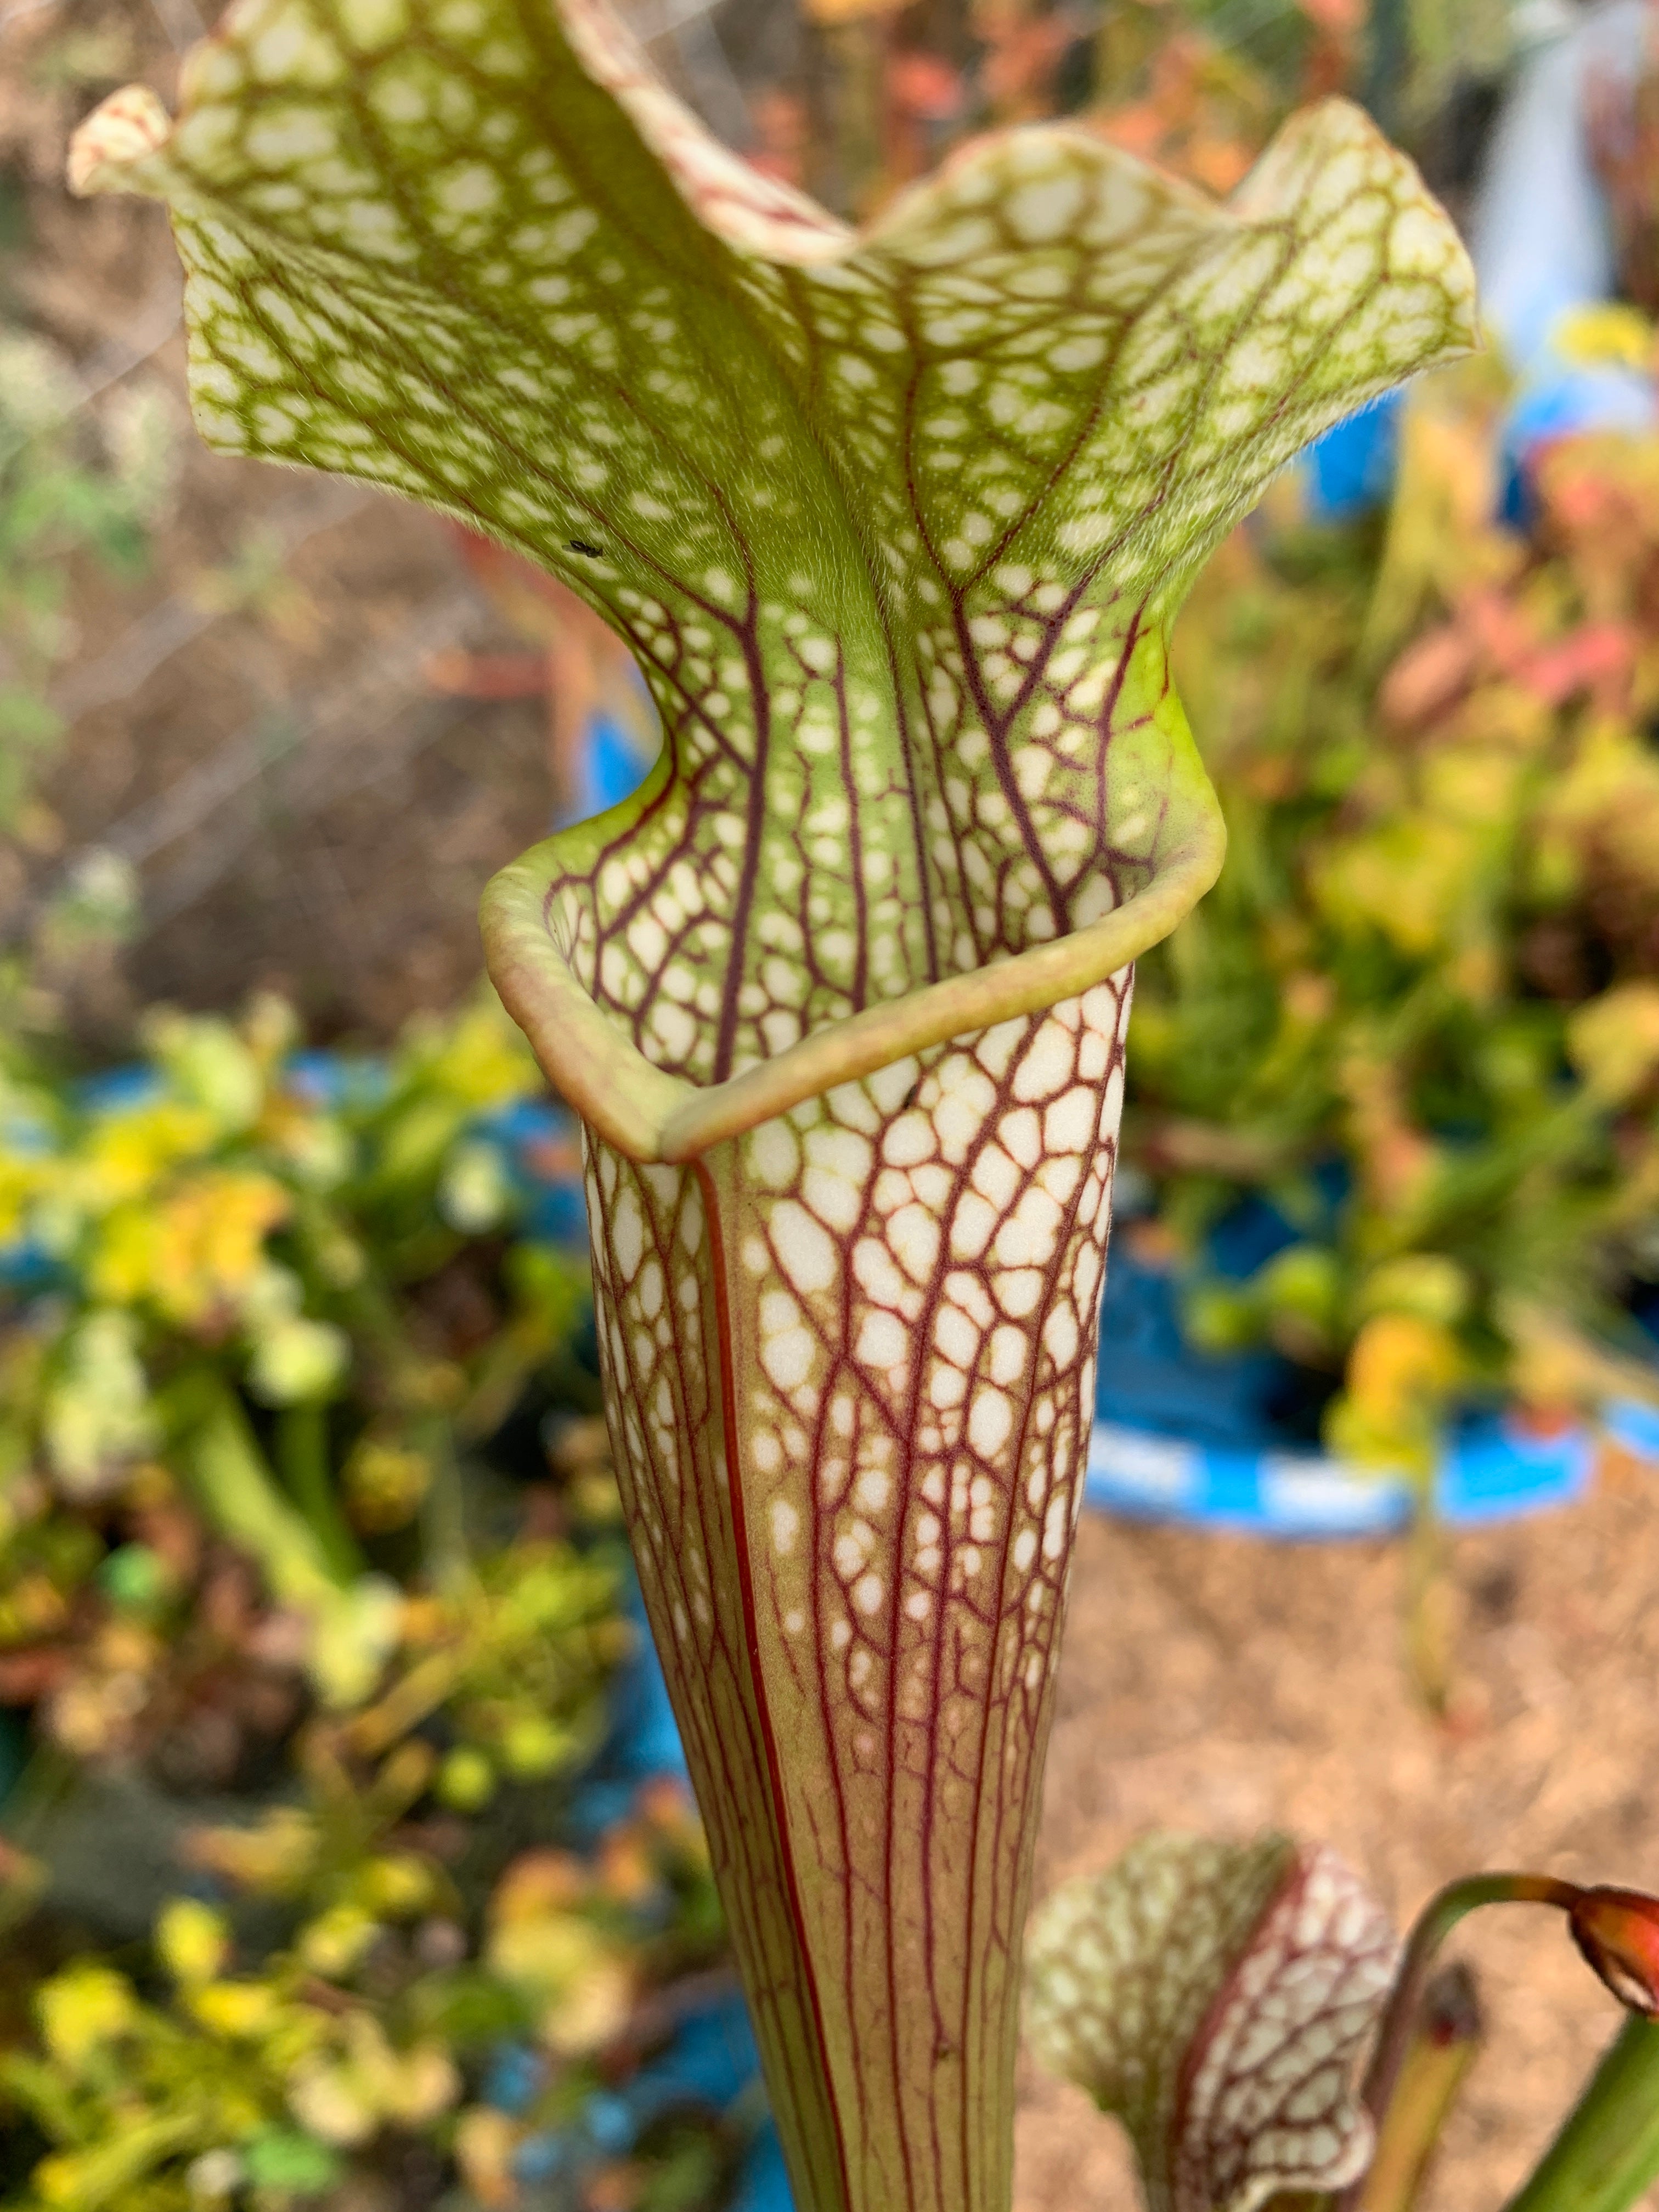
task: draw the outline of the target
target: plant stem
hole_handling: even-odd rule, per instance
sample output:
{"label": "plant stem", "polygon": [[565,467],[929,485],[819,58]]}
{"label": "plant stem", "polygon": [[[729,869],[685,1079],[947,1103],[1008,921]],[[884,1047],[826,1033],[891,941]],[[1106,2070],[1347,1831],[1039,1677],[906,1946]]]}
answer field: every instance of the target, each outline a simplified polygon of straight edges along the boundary
{"label": "plant stem", "polygon": [[1452,1630],[1445,1534],[1431,1493],[1426,1487],[1415,1504],[1408,1534],[1406,1563],[1403,1631],[1409,1676],[1427,1711],[1437,1719],[1445,1718],[1450,1692]]}
{"label": "plant stem", "polygon": [[1362,2185],[1361,2212],[1411,2212],[1449,2111],[1480,2045],[1481,2026],[1472,1978],[1463,1966],[1455,1964],[1436,1974],[1425,1990],[1392,2098],[1380,2121],[1376,2148]]}
{"label": "plant stem", "polygon": [[343,1512],[331,1474],[326,1407],[319,1402],[305,1402],[285,1407],[276,1417],[276,1462],[286,1488],[311,1528],[336,1576],[344,1582],[354,1579],[366,1571],[362,1555]]}
{"label": "plant stem", "polygon": [[421,1527],[424,1568],[433,1587],[439,1591],[453,1592],[465,1587],[471,1573],[471,1555],[466,1533],[464,1492],[456,1455],[454,1437],[448,1419],[434,1414],[418,1423],[416,1432],[431,1468],[430,1484],[422,1507]]}
{"label": "plant stem", "polygon": [[109,2141],[81,2151],[76,2157],[73,2203],[82,2212],[94,2212],[123,2197],[163,2160],[188,2145],[200,2126],[200,2116],[192,2106],[184,2110],[160,2114],[125,2128]]}
{"label": "plant stem", "polygon": [[[1468,1912],[1487,1904],[1540,1902],[1570,1911],[1581,1893],[1577,1885],[1546,1875],[1501,1872],[1463,1878],[1444,1887],[1421,1912],[1408,1941],[1382,2020],[1362,2094],[1366,2106],[1381,2128],[1392,2102],[1421,2007],[1431,1966],[1446,1936]],[[1360,2212],[1366,2188],[1363,2177],[1336,2198],[1334,2212]]]}
{"label": "plant stem", "polygon": [[1504,2212],[1625,2212],[1659,2175],[1659,2023],[1635,2014],[1627,2017],[1572,2111],[1533,2174],[1506,2205]]}
{"label": "plant stem", "polygon": [[181,1466],[210,1527],[253,1559],[276,1601],[312,1613],[328,1606],[345,1586],[345,1579],[337,1575],[313,1529],[284,1499],[272,1480],[242,1409],[229,1391],[210,1372],[181,1377],[167,1393],[168,1419],[175,1425]]}

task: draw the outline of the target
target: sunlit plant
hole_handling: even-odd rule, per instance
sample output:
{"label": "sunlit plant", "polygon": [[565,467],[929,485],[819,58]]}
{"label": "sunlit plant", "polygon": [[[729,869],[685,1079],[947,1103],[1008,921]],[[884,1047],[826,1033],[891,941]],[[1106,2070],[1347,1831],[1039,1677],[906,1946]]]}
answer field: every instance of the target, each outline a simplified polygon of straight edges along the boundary
{"label": "sunlit plant", "polygon": [[590,0],[243,0],[188,64],[177,126],[139,89],[106,102],[77,140],[75,181],[166,198],[186,264],[197,420],[216,447],[363,477],[453,513],[541,562],[611,619],[638,653],[668,733],[659,764],[633,800],[536,848],[490,887],[484,923],[493,976],[587,1131],[590,1217],[611,1421],[641,1580],[698,1787],[798,2200],[809,2212],[975,2212],[1008,2202],[1017,1958],[1066,1571],[1085,1455],[1131,963],[1208,887],[1220,862],[1219,820],[1166,674],[1168,624],[1204,553],[1310,434],[1473,335],[1468,265],[1416,174],[1343,105],[1300,117],[1224,209],[1068,125],[983,139],[857,234],[710,142]]}

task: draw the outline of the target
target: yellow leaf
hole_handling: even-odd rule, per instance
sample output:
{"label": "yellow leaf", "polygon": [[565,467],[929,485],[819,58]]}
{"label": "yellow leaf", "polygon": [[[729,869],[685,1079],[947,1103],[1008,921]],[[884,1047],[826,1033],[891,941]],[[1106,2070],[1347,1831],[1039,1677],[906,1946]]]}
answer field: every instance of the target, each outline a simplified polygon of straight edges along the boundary
{"label": "yellow leaf", "polygon": [[1559,317],[1551,335],[1553,346],[1566,360],[1578,366],[1617,366],[1644,370],[1652,368],[1656,347],[1654,324],[1637,308],[1621,302],[1606,301],[1574,309]]}
{"label": "yellow leaf", "polygon": [[1614,987],[1576,1011],[1568,1024],[1568,1049],[1573,1063],[1593,1093],[1608,1103],[1622,1103],[1643,1087],[1659,1067],[1659,983],[1640,980]]}
{"label": "yellow leaf", "polygon": [[487,2106],[473,2106],[462,2112],[456,2124],[453,2149],[466,2190],[489,2212],[507,2212],[519,2203],[520,2192],[513,2170],[513,2160],[525,2130],[507,2114]]}
{"label": "yellow leaf", "polygon": [[203,2025],[217,2034],[237,2040],[257,2039],[269,2032],[277,2022],[281,2011],[280,2001],[272,1987],[261,1982],[220,1981],[209,1984],[191,1992],[191,2008]]}
{"label": "yellow leaf", "polygon": [[70,1966],[42,1985],[37,1999],[42,2036],[52,2056],[71,2071],[78,2070],[94,2051],[125,2034],[137,2021],[140,2009],[132,1987],[125,1977],[106,1966],[85,1961]]}
{"label": "yellow leaf", "polygon": [[1389,1310],[1375,1314],[1363,1324],[1350,1351],[1344,1389],[1326,1414],[1326,1439],[1335,1453],[1358,1466],[1426,1478],[1433,1468],[1444,1404],[1463,1373],[1464,1362],[1458,1342],[1449,1328],[1415,1312]]}
{"label": "yellow leaf", "polygon": [[155,1206],[123,1206],[104,1223],[88,1263],[88,1279],[94,1297],[118,1304],[151,1302],[168,1319],[189,1328],[238,1303],[264,1265],[264,1239],[291,1210],[291,1196],[276,1179],[258,1170],[211,1167],[191,1177]]}
{"label": "yellow leaf", "polygon": [[343,1905],[332,1907],[307,1924],[300,1933],[296,1948],[302,1962],[315,1972],[331,1979],[343,1979],[360,1964],[380,1931],[380,1924],[373,1915],[355,1905]]}
{"label": "yellow leaf", "polygon": [[168,1901],[157,1919],[155,1939],[156,1950],[169,1974],[178,1982],[192,1986],[209,1983],[223,1970],[230,1950],[230,1931],[222,1916],[198,1899],[179,1898]]}

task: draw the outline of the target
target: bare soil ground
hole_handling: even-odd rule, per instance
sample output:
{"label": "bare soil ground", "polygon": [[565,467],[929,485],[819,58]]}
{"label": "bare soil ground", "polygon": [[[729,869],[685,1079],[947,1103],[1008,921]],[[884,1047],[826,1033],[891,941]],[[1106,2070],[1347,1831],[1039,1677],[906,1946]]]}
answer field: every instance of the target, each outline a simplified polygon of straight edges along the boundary
{"label": "bare soil ground", "polygon": [[[1456,1539],[1452,1558],[1460,1627],[1451,1721],[1432,1721],[1414,1700],[1400,1654],[1400,1547],[1374,1543],[1292,1547],[1085,1518],[1079,1538],[1039,1848],[1037,1895],[1070,1875],[1101,1868],[1148,1826],[1188,1827],[1243,1837],[1267,1826],[1332,1842],[1369,1879],[1403,1924],[1439,1884],[1459,1873],[1509,1864],[1659,1888],[1659,1489],[1652,1474],[1615,1462],[1578,1508]],[[1427,2212],[1494,2212],[1528,2169],[1619,2021],[1616,2008],[1577,1960],[1559,1917],[1525,1907],[1480,1915],[1461,1942],[1478,1975],[1490,2031],[1430,2186]],[[1117,2131],[1081,2094],[1030,2071],[1018,2121],[1016,2212],[1071,2212],[1132,2205],[1130,2172]]]}

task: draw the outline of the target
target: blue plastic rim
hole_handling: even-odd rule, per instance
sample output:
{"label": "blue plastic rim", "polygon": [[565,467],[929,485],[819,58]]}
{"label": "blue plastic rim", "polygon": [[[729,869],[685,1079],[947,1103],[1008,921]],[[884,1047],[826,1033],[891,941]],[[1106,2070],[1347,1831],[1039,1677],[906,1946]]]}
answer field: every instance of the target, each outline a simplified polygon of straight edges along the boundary
{"label": "blue plastic rim", "polygon": [[[1402,1477],[1366,1475],[1319,1452],[1226,1450],[1102,1419],[1094,1425],[1085,1497],[1090,1505],[1134,1518],[1178,1521],[1225,1531],[1304,1540],[1391,1535],[1408,1525],[1419,1499],[1415,1486]],[[1472,1419],[1453,1437],[1436,1473],[1432,1496],[1437,1517],[1453,1527],[1475,1526],[1570,1504],[1588,1491],[1598,1449],[1594,1435],[1577,1425],[1541,1438],[1504,1416]],[[1647,1407],[1622,1406],[1609,1409],[1604,1425],[1624,1447],[1644,1457],[1659,1458],[1659,1419]],[[1622,1432],[1626,1415],[1648,1425],[1650,1441],[1638,1449]]]}
{"label": "blue plastic rim", "polygon": [[[1314,1377],[1268,1350],[1213,1355],[1194,1350],[1182,1331],[1176,1279],[1139,1261],[1127,1237],[1114,1240],[1103,1308],[1097,1411],[1085,1496],[1091,1505],[1137,1518],[1181,1521],[1218,1529],[1303,1540],[1387,1535],[1407,1526],[1419,1500],[1410,1480],[1354,1471],[1317,1447],[1320,1397]],[[1431,1488],[1436,1513],[1451,1527],[1474,1526],[1569,1504],[1585,1494],[1594,1471],[1599,1439],[1588,1425],[1575,1424],[1540,1435],[1501,1408],[1472,1409],[1449,1433]],[[1285,1241],[1270,1209],[1257,1203],[1241,1207],[1213,1240],[1212,1258],[1221,1273],[1244,1279]],[[1633,1456],[1659,1462],[1659,1410],[1625,1401],[1603,1408],[1600,1432]]]}

